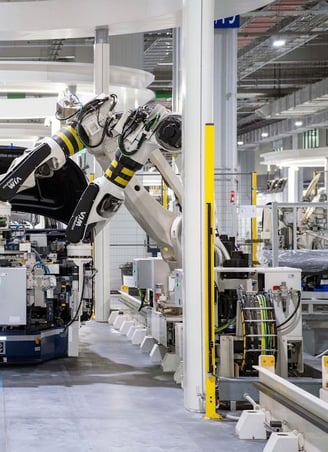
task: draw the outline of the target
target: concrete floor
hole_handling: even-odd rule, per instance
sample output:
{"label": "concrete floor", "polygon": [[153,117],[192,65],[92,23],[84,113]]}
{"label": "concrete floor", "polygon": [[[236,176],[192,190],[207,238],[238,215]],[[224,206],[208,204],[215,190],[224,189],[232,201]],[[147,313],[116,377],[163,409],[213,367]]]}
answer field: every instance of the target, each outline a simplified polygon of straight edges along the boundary
{"label": "concrete floor", "polygon": [[200,451],[241,451],[255,452],[263,450],[264,441],[239,441],[234,434],[235,422],[204,421],[200,415],[187,412],[183,406],[183,390],[174,383],[171,374],[163,374],[160,366],[152,364],[148,356],[144,354],[125,337],[114,330],[106,323],[89,322],[81,328],[80,357],[60,359],[32,366],[0,368],[0,452],[104,452],[119,451],[123,452]]}

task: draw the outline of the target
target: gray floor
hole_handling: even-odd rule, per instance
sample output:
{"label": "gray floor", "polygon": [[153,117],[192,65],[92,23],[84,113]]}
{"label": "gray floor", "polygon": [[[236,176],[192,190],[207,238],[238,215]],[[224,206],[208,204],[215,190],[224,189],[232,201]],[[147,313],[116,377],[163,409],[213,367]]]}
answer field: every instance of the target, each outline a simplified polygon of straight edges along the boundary
{"label": "gray floor", "polygon": [[183,406],[183,392],[174,382],[171,374],[163,374],[160,367],[151,363],[149,357],[141,353],[139,349],[105,323],[90,322],[81,328],[81,350],[79,359],[68,358],[56,360],[34,366],[0,368],[0,452],[97,452],[124,451],[128,452],[149,451],[155,452],[166,451],[244,451],[253,452],[262,451],[265,443],[252,441],[239,441],[234,434],[235,423],[203,420],[200,415],[187,412]]}

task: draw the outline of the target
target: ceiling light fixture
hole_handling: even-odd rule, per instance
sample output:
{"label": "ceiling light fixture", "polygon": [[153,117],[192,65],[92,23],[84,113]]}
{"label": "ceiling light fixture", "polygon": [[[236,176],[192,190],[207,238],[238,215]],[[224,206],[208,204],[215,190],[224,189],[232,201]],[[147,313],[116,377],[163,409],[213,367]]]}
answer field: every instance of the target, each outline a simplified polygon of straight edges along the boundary
{"label": "ceiling light fixture", "polygon": [[279,48],[279,47],[283,47],[286,43],[286,41],[282,39],[278,39],[274,41],[273,42],[273,46]]}
{"label": "ceiling light fixture", "polygon": [[244,144],[244,142],[242,141],[237,141],[237,145],[240,146]]}
{"label": "ceiling light fixture", "polygon": [[268,132],[262,132],[261,135],[262,138],[265,138],[269,136]]}
{"label": "ceiling light fixture", "polygon": [[295,121],[294,125],[297,127],[299,127],[303,125],[303,122],[301,121]]}

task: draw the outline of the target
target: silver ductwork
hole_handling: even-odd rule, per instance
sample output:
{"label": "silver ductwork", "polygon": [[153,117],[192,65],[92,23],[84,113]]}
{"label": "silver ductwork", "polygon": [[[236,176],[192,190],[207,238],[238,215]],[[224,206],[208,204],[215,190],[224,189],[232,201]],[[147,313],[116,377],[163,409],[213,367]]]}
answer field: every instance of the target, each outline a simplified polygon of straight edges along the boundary
{"label": "silver ductwork", "polygon": [[264,119],[273,119],[296,118],[316,113],[320,111],[328,108],[328,77],[314,84],[306,86],[302,89],[290,94],[260,108],[255,111],[257,115]]}
{"label": "silver ductwork", "polygon": [[[306,130],[314,128],[327,127],[328,121],[328,110],[325,110],[302,118],[302,126],[295,125],[295,118],[282,120],[261,128],[259,128],[238,136],[238,141],[244,144],[237,147],[240,150],[247,148],[254,147],[256,144],[268,142],[294,134],[302,133]],[[265,133],[265,138],[261,135]]]}

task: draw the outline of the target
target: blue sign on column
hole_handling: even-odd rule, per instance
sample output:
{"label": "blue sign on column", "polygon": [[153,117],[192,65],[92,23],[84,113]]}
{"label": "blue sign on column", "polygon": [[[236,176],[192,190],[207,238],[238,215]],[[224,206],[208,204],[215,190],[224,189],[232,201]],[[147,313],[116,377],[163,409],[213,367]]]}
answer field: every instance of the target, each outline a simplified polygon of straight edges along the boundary
{"label": "blue sign on column", "polygon": [[214,28],[222,29],[227,28],[239,28],[240,26],[240,16],[238,15],[234,16],[233,16],[222,19],[216,20],[214,22]]}

